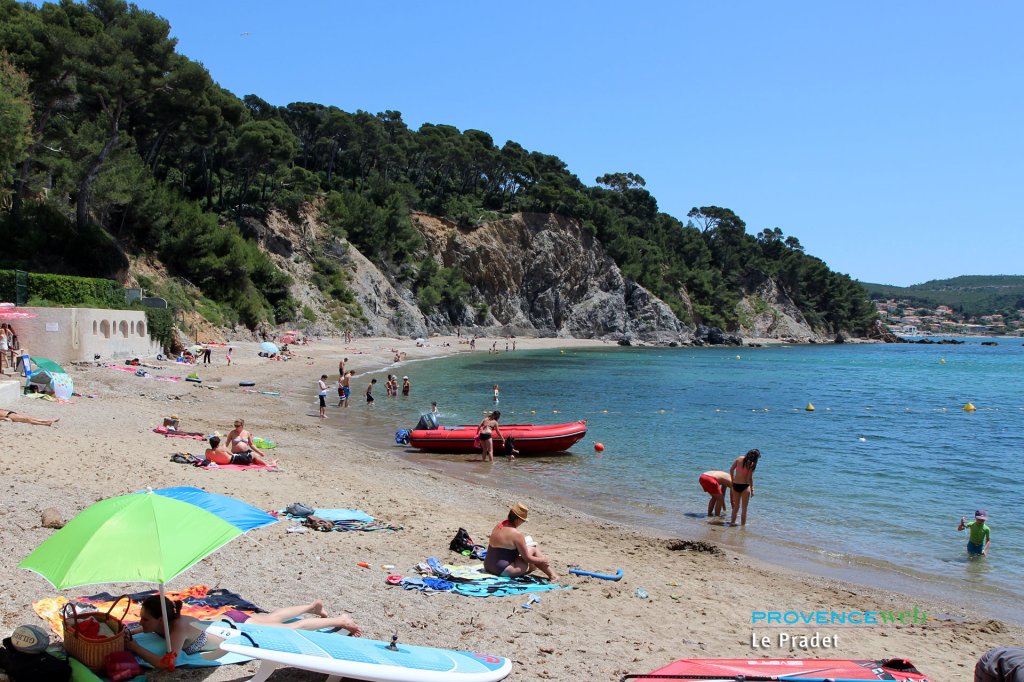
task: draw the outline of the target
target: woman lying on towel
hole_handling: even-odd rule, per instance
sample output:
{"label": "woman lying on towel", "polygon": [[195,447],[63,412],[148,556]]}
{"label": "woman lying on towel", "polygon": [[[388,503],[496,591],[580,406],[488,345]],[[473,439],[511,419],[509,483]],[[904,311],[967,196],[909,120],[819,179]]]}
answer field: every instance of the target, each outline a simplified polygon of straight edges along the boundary
{"label": "woman lying on towel", "polygon": [[205,455],[206,460],[221,465],[241,465],[278,466],[277,460],[266,460],[251,450],[237,453],[232,453],[226,446],[221,444],[221,438],[218,433],[209,438],[210,448],[206,450]]}
{"label": "woman lying on towel", "polygon": [[[140,618],[141,631],[165,637],[161,600],[166,606],[170,631],[171,645],[175,653],[181,652],[189,655],[216,649],[213,645],[208,645],[206,632],[189,626],[199,619],[181,615],[182,603],[155,595],[144,600],[141,605]],[[272,612],[251,615],[233,610],[225,613],[224,617],[239,622],[306,630],[315,630],[325,628],[345,629],[353,636],[361,636],[362,630],[349,615],[328,617],[320,599],[310,604],[283,608]],[[130,639],[125,647],[155,668],[166,668],[163,657],[148,650]],[[306,614],[311,614],[312,618],[302,618]]]}

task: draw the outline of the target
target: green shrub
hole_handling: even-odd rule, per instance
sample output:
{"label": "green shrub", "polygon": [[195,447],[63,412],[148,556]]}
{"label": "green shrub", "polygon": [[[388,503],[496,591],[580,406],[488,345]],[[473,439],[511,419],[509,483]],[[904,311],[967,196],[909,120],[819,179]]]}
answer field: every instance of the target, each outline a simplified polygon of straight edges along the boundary
{"label": "green shrub", "polygon": [[[35,273],[28,273],[27,277],[28,297],[33,304],[60,307],[90,307],[120,309],[127,307],[123,287],[113,280]],[[13,301],[15,297],[15,271],[3,270],[0,274],[0,299]]]}
{"label": "green shrub", "polygon": [[304,305],[302,309],[302,315],[305,320],[312,322],[317,322],[317,316],[314,310],[307,305]]}
{"label": "green shrub", "polygon": [[149,334],[154,339],[160,343],[164,352],[172,352],[173,348],[174,332],[175,320],[173,311],[169,309],[145,308],[145,312]]}

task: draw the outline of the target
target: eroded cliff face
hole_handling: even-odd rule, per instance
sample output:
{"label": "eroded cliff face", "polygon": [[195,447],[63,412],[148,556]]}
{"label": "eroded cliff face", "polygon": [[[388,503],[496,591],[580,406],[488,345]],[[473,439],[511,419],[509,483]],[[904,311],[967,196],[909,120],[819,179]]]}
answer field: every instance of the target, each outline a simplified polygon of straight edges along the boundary
{"label": "eroded cliff face", "polygon": [[772,279],[766,279],[743,297],[737,305],[737,312],[740,323],[739,334],[744,337],[782,339],[794,339],[802,342],[832,340],[821,335],[810,326],[803,314],[787,294]]}
{"label": "eroded cliff face", "polygon": [[[329,333],[332,325],[381,336],[426,336],[432,333],[454,333],[459,326],[464,334],[497,335],[527,335],[594,338],[631,342],[695,344],[740,343],[740,336],[822,341],[784,291],[769,279],[747,292],[736,307],[741,324],[735,335],[682,322],[664,302],[624,275],[599,242],[574,221],[551,214],[521,214],[467,229],[440,217],[412,213],[413,224],[424,237],[425,246],[417,259],[433,258],[440,266],[457,269],[472,289],[463,302],[426,317],[418,307],[416,297],[397,273],[378,267],[351,245],[324,232],[310,209],[298,225],[276,212],[248,226],[260,244],[295,279],[291,291],[300,304],[316,312],[321,321],[307,325],[315,333]],[[348,276],[348,286],[357,300],[359,310],[341,310],[315,287],[308,259],[314,241],[320,250],[338,261]],[[689,308],[685,290],[679,296]]]}
{"label": "eroded cliff face", "polygon": [[[464,327],[479,326],[493,333],[525,333],[553,336],[639,340],[662,343],[688,343],[692,337],[692,329],[680,322],[665,303],[634,282],[627,280],[600,244],[574,221],[548,214],[520,214],[473,228],[461,228],[448,221],[423,214],[413,214],[413,222],[425,238],[428,254],[443,266],[459,270],[473,289],[474,297],[488,304],[488,312],[482,316],[468,301],[455,316]],[[452,327],[450,323],[433,321],[441,327]]]}

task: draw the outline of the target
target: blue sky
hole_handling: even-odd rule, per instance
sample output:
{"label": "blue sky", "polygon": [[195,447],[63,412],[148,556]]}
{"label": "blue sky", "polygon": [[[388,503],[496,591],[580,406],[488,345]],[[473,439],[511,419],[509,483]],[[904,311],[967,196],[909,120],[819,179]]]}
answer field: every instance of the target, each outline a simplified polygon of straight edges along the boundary
{"label": "blue sky", "polygon": [[487,131],[499,146],[510,138],[529,149],[559,156],[587,185],[604,172],[627,171],[641,174],[663,210],[682,219],[692,206],[717,205],[731,208],[747,222],[749,232],[778,226],[831,266],[860,280],[904,285],[963,274],[1021,274],[1024,88],[1023,4],[1015,2],[690,2],[524,1],[513,3],[457,2],[267,2],[147,0],[137,4],[169,19],[181,53],[206,64],[216,80],[239,96],[252,93],[278,105],[304,100],[373,112],[398,109],[412,129],[428,121]]}

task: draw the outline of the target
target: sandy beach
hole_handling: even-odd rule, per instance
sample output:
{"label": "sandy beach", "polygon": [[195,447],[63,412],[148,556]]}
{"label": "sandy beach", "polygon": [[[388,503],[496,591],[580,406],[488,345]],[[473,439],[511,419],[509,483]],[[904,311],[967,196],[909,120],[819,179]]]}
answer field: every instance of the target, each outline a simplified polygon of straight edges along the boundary
{"label": "sandy beach", "polygon": [[[522,609],[523,597],[478,599],[451,594],[424,594],[385,585],[383,564],[395,565],[395,572],[413,576],[412,566],[432,555],[451,563],[470,563],[447,548],[459,526],[481,542],[516,500],[501,490],[469,484],[406,461],[392,450],[369,448],[333,420],[326,425],[317,417],[315,381],[323,373],[336,383],[338,362],[344,355],[360,374],[389,366],[397,349],[411,361],[469,350],[454,338],[432,337],[428,346],[418,348],[412,341],[378,338],[297,346],[295,359],[279,363],[257,357],[255,343],[235,343],[233,367],[225,366],[223,348],[214,350],[214,366],[199,369],[203,384],[158,381],[88,363],[69,367],[81,396],[68,405],[24,398],[8,407],[33,416],[62,419],[54,428],[0,422],[0,462],[4,489],[0,511],[0,635],[26,623],[41,623],[30,607],[33,600],[57,594],[44,579],[15,565],[54,531],[40,527],[40,511],[53,506],[68,519],[96,500],[152,487],[191,485],[237,497],[265,509],[278,509],[298,500],[319,507],[359,508],[402,531],[288,534],[286,521],[239,538],[170,583],[170,590],[196,584],[231,589],[267,609],[323,598],[328,612],[349,612],[372,639],[387,639],[396,629],[401,642],[492,653],[513,659],[512,680],[617,680],[622,674],[648,672],[677,659],[698,657],[907,658],[936,680],[970,680],[975,660],[988,648],[1022,642],[1024,628],[986,618],[953,605],[783,570],[734,552],[597,519],[544,499],[521,499],[531,508],[528,528],[570,590],[545,592],[531,610]],[[150,430],[172,413],[180,417],[182,430],[226,433],[238,416],[255,435],[274,440],[283,471],[208,471],[170,462],[172,451],[203,452],[204,442],[164,438]],[[764,627],[751,623],[753,611],[903,611],[917,607],[930,615],[925,623],[834,628],[818,626]],[[175,680],[247,680],[256,663],[173,673]],[[835,646],[792,650],[777,645],[780,632],[837,636]],[[567,574],[568,564],[603,572],[622,568],[626,577],[615,583]],[[519,338],[520,350],[595,344],[584,340]],[[147,360],[154,375],[185,377],[193,368]],[[70,589],[65,595],[138,591],[141,584]],[[285,668],[270,680],[322,680],[324,676]],[[354,380],[352,413],[366,408],[361,397],[366,381]],[[277,397],[239,389],[238,381],[255,381],[257,390],[281,391]],[[751,645],[766,635],[770,647]]]}

